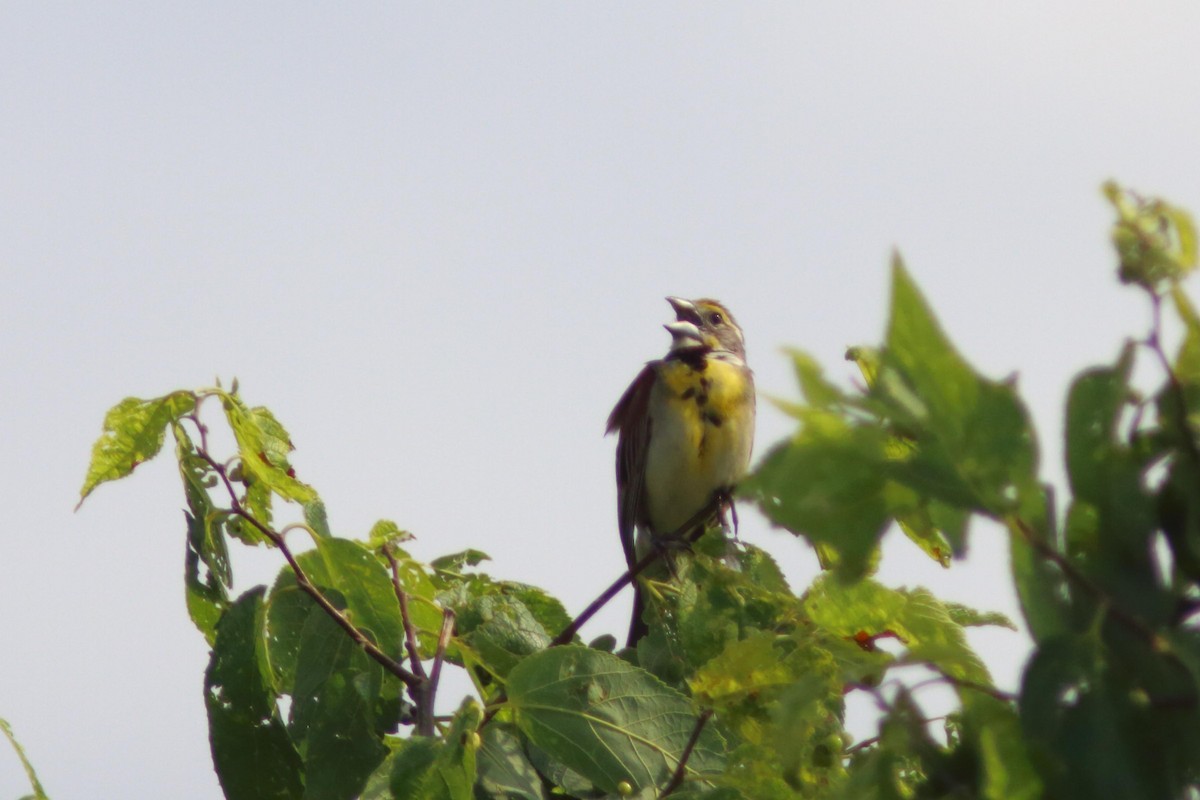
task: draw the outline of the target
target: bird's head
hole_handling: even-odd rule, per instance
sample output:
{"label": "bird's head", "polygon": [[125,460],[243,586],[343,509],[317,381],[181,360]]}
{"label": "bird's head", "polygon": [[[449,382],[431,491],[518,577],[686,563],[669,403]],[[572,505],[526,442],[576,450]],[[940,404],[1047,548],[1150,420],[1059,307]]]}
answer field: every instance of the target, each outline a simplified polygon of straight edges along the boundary
{"label": "bird's head", "polygon": [[671,353],[693,350],[713,352],[727,352],[744,359],[745,347],[742,330],[726,307],[716,300],[706,299],[688,300],[676,297],[666,297],[676,314],[676,321],[665,326],[672,336]]}

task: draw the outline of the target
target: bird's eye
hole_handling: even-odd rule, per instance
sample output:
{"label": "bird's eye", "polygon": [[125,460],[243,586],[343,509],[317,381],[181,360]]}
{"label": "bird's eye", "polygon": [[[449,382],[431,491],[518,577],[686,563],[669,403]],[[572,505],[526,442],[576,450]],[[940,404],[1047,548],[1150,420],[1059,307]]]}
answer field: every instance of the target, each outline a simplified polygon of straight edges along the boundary
{"label": "bird's eye", "polygon": [[713,326],[717,326],[722,324],[724,320],[722,315],[718,312],[714,312],[709,316],[709,321]]}

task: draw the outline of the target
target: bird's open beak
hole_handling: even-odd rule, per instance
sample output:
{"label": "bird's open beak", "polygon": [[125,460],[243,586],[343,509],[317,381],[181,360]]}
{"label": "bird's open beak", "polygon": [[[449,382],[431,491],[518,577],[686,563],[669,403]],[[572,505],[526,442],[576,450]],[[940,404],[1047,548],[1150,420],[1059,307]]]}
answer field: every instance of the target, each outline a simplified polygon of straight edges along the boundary
{"label": "bird's open beak", "polygon": [[700,347],[704,347],[704,342],[699,328],[691,322],[683,321],[677,321],[663,326],[672,335],[671,351],[675,351]]}
{"label": "bird's open beak", "polygon": [[665,298],[672,307],[676,314],[678,322],[688,322],[698,325],[700,322],[700,315],[693,302],[682,298],[669,296]]}

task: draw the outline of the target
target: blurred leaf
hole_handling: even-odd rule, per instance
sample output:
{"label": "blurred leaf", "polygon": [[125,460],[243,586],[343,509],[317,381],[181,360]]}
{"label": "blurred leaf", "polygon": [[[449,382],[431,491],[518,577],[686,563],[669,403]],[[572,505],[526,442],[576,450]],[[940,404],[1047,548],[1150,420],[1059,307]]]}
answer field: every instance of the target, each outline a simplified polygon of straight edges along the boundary
{"label": "blurred leaf", "polygon": [[860,346],[855,346],[848,349],[845,354],[846,360],[853,361],[858,367],[869,389],[875,385],[879,372],[882,359],[879,351],[875,348]]}
{"label": "blurred leaf", "polygon": [[1195,677],[1170,653],[1157,652],[1140,641],[1129,640],[1116,648],[1105,648],[1095,638],[1063,636],[1041,644],[1023,677],[1019,709],[1023,732],[1035,754],[1048,796],[1059,798],[1146,798],[1183,796],[1183,788],[1195,780],[1195,768],[1200,752],[1200,718]]}
{"label": "blurred leaf", "polygon": [[469,549],[434,559],[430,565],[438,571],[459,573],[468,568],[477,566],[482,562],[491,560],[490,556],[482,551],[473,549]]}
{"label": "blurred leaf", "polygon": [[847,397],[840,389],[825,379],[821,366],[808,354],[798,349],[788,348],[786,352],[791,356],[794,370],[806,403],[816,408],[829,408],[845,401]]}
{"label": "blurred leaf", "polygon": [[1076,378],[1070,390],[1067,407],[1066,458],[1069,478],[1074,495],[1098,507],[1106,505],[1110,494],[1118,481],[1137,483],[1137,471],[1123,465],[1124,455],[1117,438],[1117,427],[1121,411],[1132,398],[1128,382],[1133,363],[1133,345],[1127,343],[1114,369],[1096,368],[1086,371]]}
{"label": "blurred leaf", "polygon": [[396,523],[390,520],[379,520],[372,527],[369,533],[367,546],[372,550],[377,550],[388,544],[405,542],[414,538],[410,532],[400,529]]}
{"label": "blurred leaf", "polygon": [[1196,227],[1188,213],[1159,199],[1142,197],[1108,180],[1103,187],[1103,192],[1116,211],[1118,217],[1112,228],[1111,238],[1119,258],[1119,276],[1122,282],[1139,284],[1153,291],[1164,281],[1177,282],[1195,268],[1197,261]]}
{"label": "blurred leaf", "polygon": [[988,800],[1036,800],[1042,797],[1043,787],[1021,733],[1019,718],[1012,706],[982,693],[972,692],[963,696],[963,731],[964,745],[976,749],[980,761],[982,797]]}
{"label": "blurred leaf", "polygon": [[[894,590],[867,579],[851,584],[845,584],[828,576],[819,576],[806,593],[804,604],[814,623],[839,636],[867,644],[884,635],[896,636],[907,648],[907,661],[929,661],[951,677],[990,685],[991,679],[983,663],[967,644],[963,628],[955,622],[946,606],[925,589]],[[960,605],[955,612],[961,616],[964,612]]]}
{"label": "blurred leaf", "polygon": [[754,749],[745,747],[734,753],[725,781],[741,786],[749,769],[756,775],[755,784],[775,783],[766,777],[771,772],[786,785],[806,795],[839,779],[842,773],[842,725],[844,687],[839,662],[806,630],[794,637],[759,631],[740,641],[730,642],[721,654],[704,665],[689,683],[697,700],[716,709],[723,730],[734,733]]}
{"label": "blurred leaf", "polygon": [[224,615],[218,625],[216,640],[205,676],[205,695],[214,765],[225,796],[231,800],[275,798],[300,798],[303,793],[302,764],[276,711],[267,670],[263,635],[263,586],[243,594]]}
{"label": "blurred leaf", "polygon": [[177,391],[159,398],[148,400],[127,398],[107,412],[103,425],[103,432],[93,446],[92,456],[80,494],[80,503],[101,483],[122,478],[129,474],[140,464],[154,457],[161,450],[167,426],[194,411],[197,395],[187,391]]}
{"label": "blurred leaf", "polygon": [[1007,616],[999,612],[988,612],[976,610],[964,605],[947,601],[941,601],[950,619],[957,625],[965,627],[978,626],[997,626],[1007,628],[1014,631],[1018,630],[1016,624]]}
{"label": "blurred leaf", "polygon": [[743,640],[730,642],[720,654],[706,663],[689,682],[693,696],[706,705],[721,708],[750,696],[757,698],[762,693],[792,685],[796,677],[794,669],[775,647],[776,637],[771,633],[759,631]]}
{"label": "blurred leaf", "polygon": [[325,504],[318,498],[304,504],[304,521],[317,537],[328,538],[332,536],[328,522]]}
{"label": "blurred leaf", "polygon": [[358,795],[367,778],[383,759],[385,752],[381,743],[382,727],[373,712],[382,686],[382,670],[327,614],[314,606],[307,617],[302,631],[292,698],[290,732],[305,761],[305,800],[348,800]]}
{"label": "blurred leaf", "polygon": [[[508,684],[509,705],[514,712],[517,724],[530,740],[607,792],[617,792],[622,781],[630,783],[635,793],[646,787],[661,787],[676,768],[682,752],[698,721],[689,700],[644,671],[610,654],[578,646],[565,646],[542,651],[524,659],[510,672]],[[695,777],[722,771],[724,744],[711,726],[705,728],[686,766],[688,775]]]}
{"label": "blurred leaf", "polygon": [[875,395],[884,400],[897,421],[913,437],[917,452],[903,469],[894,469],[892,474],[915,488],[936,491],[935,498],[954,505],[964,506],[959,480],[973,495],[972,509],[999,516],[1016,506],[1019,494],[1034,485],[1038,455],[1027,411],[1010,385],[987,380],[975,372],[950,343],[897,255],[894,261],[891,313],[883,361]]}
{"label": "blurred leaf", "polygon": [[876,428],[848,424],[832,414],[815,413],[807,418],[801,431],[790,441],[774,447],[754,473],[743,481],[741,492],[753,499],[772,522],[814,542],[831,546],[840,554],[839,569],[848,576],[859,576],[867,570],[871,554],[890,520],[883,495],[885,434]]}
{"label": "blurred leaf", "polygon": [[0,731],[5,737],[15,752],[23,768],[34,794],[26,796],[35,800],[49,800],[44,790],[31,763],[28,759],[22,747],[16,738],[9,723],[0,717]]}
{"label": "blurred leaf", "polygon": [[949,567],[953,549],[950,540],[934,520],[935,512],[945,521],[960,550],[964,536],[967,515],[963,512],[941,503],[925,501],[911,488],[890,482],[885,488],[885,498],[903,533],[923,551],[943,567]]}

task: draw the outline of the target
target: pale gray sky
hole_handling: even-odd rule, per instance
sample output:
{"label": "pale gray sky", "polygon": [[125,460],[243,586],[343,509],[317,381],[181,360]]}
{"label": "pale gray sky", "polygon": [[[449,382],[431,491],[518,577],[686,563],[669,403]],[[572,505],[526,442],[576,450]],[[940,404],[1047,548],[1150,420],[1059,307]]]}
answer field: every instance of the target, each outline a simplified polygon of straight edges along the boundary
{"label": "pale gray sky", "polygon": [[[182,492],[169,459],[142,467],[131,481],[101,488],[77,515],[71,511],[104,411],[126,395],[150,396],[238,376],[247,402],[269,405],[293,433],[298,473],[321,491],[338,534],[361,537],[382,516],[416,532],[421,558],[475,546],[493,553],[492,574],[542,585],[578,611],[623,569],[614,527],[611,441],[601,437],[606,414],[642,362],[666,351],[667,294],[722,298],[743,322],[762,393],[795,395],[783,344],[807,348],[844,382],[843,348],[882,337],[889,249],[898,245],[957,345],[990,376],[1014,372],[1040,426],[1046,476],[1060,480],[1060,411],[1069,374],[1114,356],[1123,335],[1142,333],[1149,319],[1142,299],[1115,284],[1099,182],[1111,176],[1200,212],[1200,6],[1190,3],[907,3],[848,10],[843,4],[551,4],[363,6],[272,4],[53,3],[5,2],[0,37],[0,416],[6,426],[0,471],[5,525],[0,561],[0,715],[11,721],[54,798],[214,797],[201,685],[207,650],[184,608]],[[943,573],[902,542],[888,549],[881,577],[893,585],[927,583],[940,595],[1015,614],[1000,532],[974,525],[971,561]],[[743,511],[743,534],[776,553],[800,589],[816,569],[810,549]],[[974,638],[1003,686],[1015,688],[1027,644],[1020,635],[993,631]],[[241,587],[270,579],[281,562],[274,552],[241,552],[234,566]],[[27,791],[15,758],[0,751],[0,798]],[[585,630],[585,636],[625,629],[627,597]],[[764,401],[758,453],[790,428]]]}

